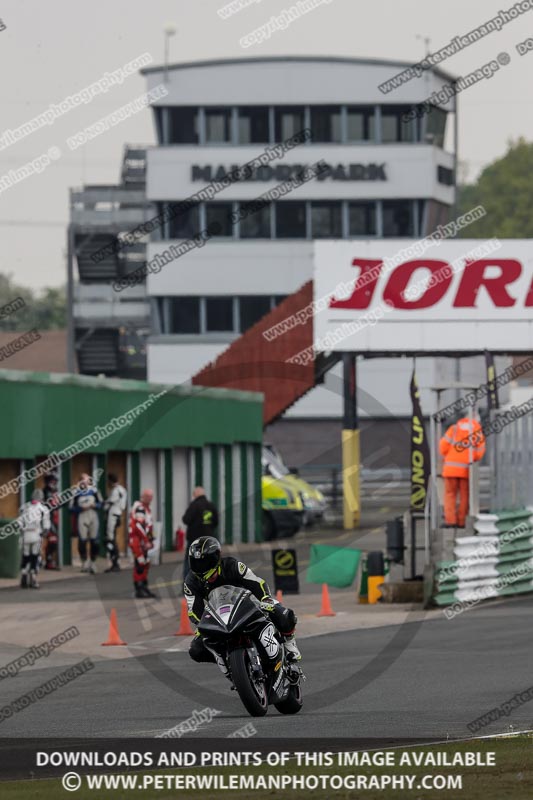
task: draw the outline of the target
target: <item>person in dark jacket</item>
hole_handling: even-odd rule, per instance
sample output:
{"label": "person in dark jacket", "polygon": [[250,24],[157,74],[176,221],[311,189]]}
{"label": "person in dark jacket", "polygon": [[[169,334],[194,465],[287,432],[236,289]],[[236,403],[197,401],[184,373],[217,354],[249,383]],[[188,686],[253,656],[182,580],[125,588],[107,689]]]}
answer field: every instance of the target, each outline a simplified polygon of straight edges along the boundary
{"label": "person in dark jacket", "polygon": [[203,487],[199,486],[194,488],[192,496],[192,501],[183,515],[182,520],[187,527],[183,577],[185,579],[189,571],[189,548],[193,541],[202,536],[214,536],[219,522],[219,514],[215,505],[208,500]]}

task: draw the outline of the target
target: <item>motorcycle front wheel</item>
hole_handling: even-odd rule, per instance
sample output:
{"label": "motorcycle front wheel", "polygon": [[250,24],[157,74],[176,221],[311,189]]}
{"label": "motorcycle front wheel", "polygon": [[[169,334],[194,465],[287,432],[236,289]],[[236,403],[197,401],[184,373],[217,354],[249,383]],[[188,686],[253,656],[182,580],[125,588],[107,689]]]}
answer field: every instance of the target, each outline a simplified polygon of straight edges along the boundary
{"label": "motorcycle front wheel", "polygon": [[263,716],[267,713],[268,707],[268,699],[264,682],[254,680],[250,659],[247,649],[239,648],[232,651],[229,656],[230,666],[232,678],[240,698],[249,714],[253,716]]}
{"label": "motorcycle front wheel", "polygon": [[274,704],[276,709],[283,714],[296,714],[301,710],[303,703],[303,693],[299,683],[296,685],[291,685],[287,697],[281,702]]}

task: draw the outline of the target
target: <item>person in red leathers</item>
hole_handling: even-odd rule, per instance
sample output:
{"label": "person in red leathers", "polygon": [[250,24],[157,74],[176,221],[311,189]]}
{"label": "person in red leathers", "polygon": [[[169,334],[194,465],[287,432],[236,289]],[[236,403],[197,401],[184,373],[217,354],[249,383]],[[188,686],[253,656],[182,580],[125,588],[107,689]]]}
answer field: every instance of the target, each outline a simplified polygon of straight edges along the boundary
{"label": "person in red leathers", "polygon": [[129,546],[134,556],[133,577],[135,598],[154,598],[157,596],[148,589],[148,575],[150,563],[147,555],[152,546],[152,531],[153,527],[151,509],[151,503],[153,499],[153,490],[146,489],[142,492],[140,500],[134,502],[131,510],[129,522]]}

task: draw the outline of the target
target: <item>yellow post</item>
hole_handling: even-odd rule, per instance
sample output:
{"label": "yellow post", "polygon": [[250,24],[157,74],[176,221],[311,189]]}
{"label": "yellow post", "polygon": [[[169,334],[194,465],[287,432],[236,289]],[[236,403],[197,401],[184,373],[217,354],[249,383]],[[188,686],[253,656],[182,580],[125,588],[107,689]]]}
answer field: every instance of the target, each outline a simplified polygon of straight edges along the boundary
{"label": "yellow post", "polygon": [[368,604],[376,604],[382,595],[380,587],[384,582],[384,576],[368,576]]}
{"label": "yellow post", "polygon": [[351,530],[357,527],[360,521],[360,452],[359,429],[342,430],[343,485],[343,521],[345,530]]}

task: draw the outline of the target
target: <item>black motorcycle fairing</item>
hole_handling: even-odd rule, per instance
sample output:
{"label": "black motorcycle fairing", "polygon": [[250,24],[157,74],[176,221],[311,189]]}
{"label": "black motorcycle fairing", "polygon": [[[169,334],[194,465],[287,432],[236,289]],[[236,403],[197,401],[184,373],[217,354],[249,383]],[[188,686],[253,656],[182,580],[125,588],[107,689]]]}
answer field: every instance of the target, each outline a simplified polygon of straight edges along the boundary
{"label": "black motorcycle fairing", "polygon": [[232,586],[223,586],[215,589],[210,593],[201,619],[198,625],[198,629],[202,634],[211,638],[226,638],[238,630],[243,633],[254,633],[259,623],[264,623],[266,617],[260,606],[259,602],[249,590]]}
{"label": "black motorcycle fairing", "polygon": [[248,650],[251,664],[255,664],[256,679],[264,680],[269,703],[275,703],[285,700],[289,691],[289,684],[281,634],[277,631],[270,618],[261,608],[259,601],[250,591],[241,587],[223,586],[212,590],[197,628],[204,637],[206,647],[228,661],[228,654],[237,648]]}

